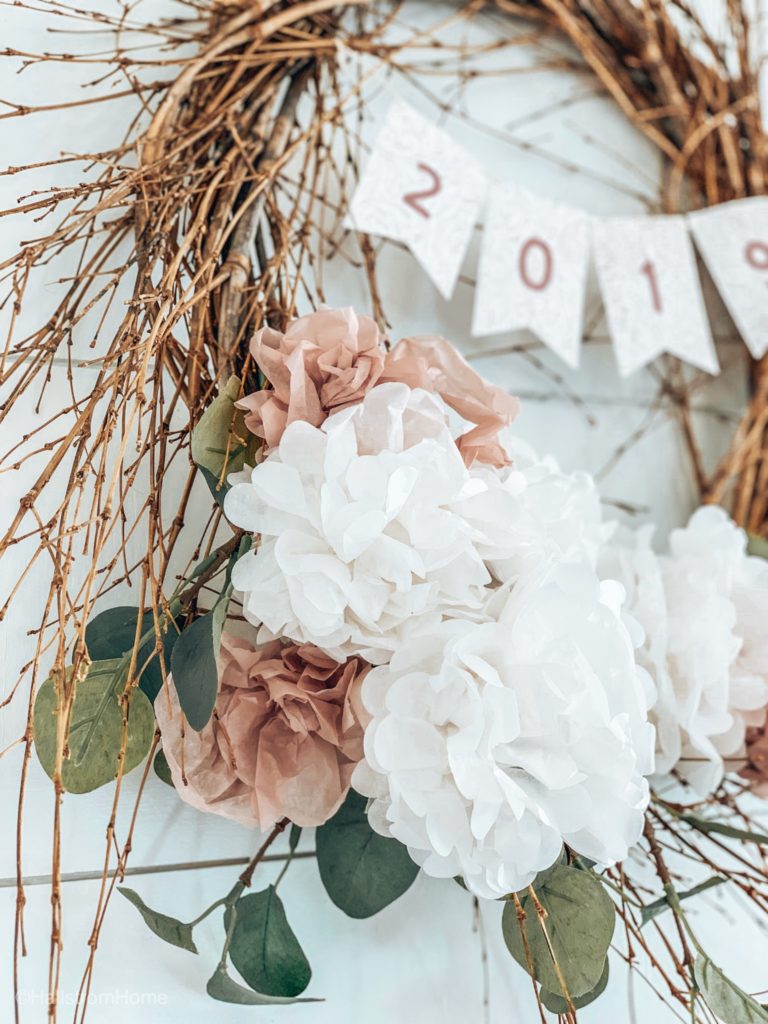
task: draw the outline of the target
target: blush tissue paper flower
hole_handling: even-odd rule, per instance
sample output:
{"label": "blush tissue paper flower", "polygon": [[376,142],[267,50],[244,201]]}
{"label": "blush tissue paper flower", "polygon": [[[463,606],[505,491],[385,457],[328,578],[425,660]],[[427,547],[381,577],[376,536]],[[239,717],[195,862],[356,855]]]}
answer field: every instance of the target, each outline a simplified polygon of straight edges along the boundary
{"label": "blush tissue paper flower", "polygon": [[718,787],[725,770],[736,770],[743,762],[746,729],[763,724],[768,693],[768,564],[746,554],[746,536],[721,509],[713,506],[697,509],[686,527],[671,532],[668,555],[656,556],[650,547],[650,530],[619,534],[601,555],[601,571],[622,581],[627,591],[627,609],[645,631],[645,641],[637,656],[654,680],[657,693],[652,715],[657,727],[657,771],[662,774],[676,771],[702,798]]}
{"label": "blush tissue paper flower", "polygon": [[375,322],[348,307],[340,309],[323,308],[291,322],[284,333],[266,327],[257,332],[250,345],[252,356],[272,387],[244,397],[236,404],[246,412],[245,424],[254,434],[265,439],[267,449],[275,448],[288,424],[302,420],[319,427],[329,414],[359,402],[379,382],[399,382],[439,394],[468,426],[456,439],[464,460],[469,465],[476,461],[505,465],[509,460],[497,434],[518,414],[518,400],[482,378],[446,339],[430,336],[402,339],[388,354]]}
{"label": "blush tissue paper flower", "polygon": [[508,464],[510,459],[498,434],[515,418],[519,409],[518,399],[498,387],[491,384],[474,371],[453,345],[441,337],[426,336],[402,339],[387,356],[381,381],[399,381],[410,386],[436,392],[464,421],[474,425],[457,437],[457,444],[467,465],[478,462],[501,466]]}
{"label": "blush tissue paper flower", "polygon": [[514,500],[494,475],[481,479],[468,470],[448,429],[446,408],[439,396],[398,383],[385,383],[368,392],[362,403],[331,415],[319,429],[306,422],[294,422],[285,430],[277,450],[232,486],[225,499],[225,512],[230,522],[262,537],[256,550],[244,555],[234,567],[232,582],[242,595],[245,618],[262,625],[261,639],[281,635],[320,646],[339,660],[356,653],[375,663],[386,661],[408,636],[438,623],[444,615],[481,613],[492,578],[484,560],[505,553]]}
{"label": "blush tissue paper flower", "polygon": [[245,424],[253,433],[265,439],[268,448],[275,448],[288,424],[300,420],[319,426],[330,412],[360,401],[380,377],[384,366],[385,350],[377,327],[372,319],[357,314],[349,307],[341,309],[322,309],[291,322],[284,333],[266,327],[257,332],[251,343],[251,353],[272,387],[247,396],[236,404],[246,411]]}
{"label": "blush tissue paper flower", "polygon": [[184,800],[199,809],[215,813],[263,830],[285,817],[301,827],[319,826],[335,813],[346,795],[354,765],[362,755],[363,723],[368,719],[360,701],[360,685],[369,666],[355,658],[341,665],[316,648],[275,641],[256,649],[248,641],[225,633],[222,638],[219,690],[213,717],[200,733],[185,725],[172,680],[155,705],[164,750],[175,786]]}
{"label": "blush tissue paper flower", "polygon": [[496,898],[522,889],[557,859],[564,841],[577,853],[606,865],[621,859],[640,837],[650,792],[645,777],[653,768],[653,730],[647,720],[647,684],[633,657],[632,642],[619,614],[621,587],[600,582],[588,565],[555,563],[494,594],[494,621],[447,620],[399,648],[388,665],[372,669],[362,686],[363,703],[372,717],[365,733],[365,758],[354,771],[353,788],[370,798],[369,819],[374,830],[402,841],[427,874],[438,877],[461,876],[469,889],[481,897]]}

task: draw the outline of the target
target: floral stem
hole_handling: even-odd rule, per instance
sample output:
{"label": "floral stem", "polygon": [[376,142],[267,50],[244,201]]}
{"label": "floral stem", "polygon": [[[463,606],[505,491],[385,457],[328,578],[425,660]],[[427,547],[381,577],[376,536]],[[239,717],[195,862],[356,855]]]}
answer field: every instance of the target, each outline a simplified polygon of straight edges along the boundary
{"label": "floral stem", "polygon": [[255,869],[262,859],[271,845],[285,829],[289,823],[288,818],[283,818],[281,821],[277,822],[268,836],[249,863],[241,875],[239,881],[246,888],[250,888]]}
{"label": "floral stem", "polygon": [[227,900],[226,898],[220,898],[203,911],[199,916],[189,923],[189,928],[194,928],[211,914],[215,910],[219,907],[226,904]]}

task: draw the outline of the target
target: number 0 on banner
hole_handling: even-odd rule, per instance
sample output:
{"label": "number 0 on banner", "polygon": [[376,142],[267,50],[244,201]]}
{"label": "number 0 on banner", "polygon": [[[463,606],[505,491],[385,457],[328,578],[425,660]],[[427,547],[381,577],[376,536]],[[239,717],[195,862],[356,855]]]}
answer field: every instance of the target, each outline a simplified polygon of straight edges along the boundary
{"label": "number 0 on banner", "polygon": [[584,214],[536,198],[510,184],[492,187],[485,223],[473,323],[473,334],[488,335],[528,328],[571,366],[578,366],[589,250],[588,223]]}
{"label": "number 0 on banner", "polygon": [[[519,266],[520,277],[525,286],[535,291],[544,291],[552,281],[553,263],[553,256],[551,247],[540,238],[534,237],[526,240],[520,249]],[[531,273],[530,264],[535,253],[540,253],[542,269],[537,278]]]}

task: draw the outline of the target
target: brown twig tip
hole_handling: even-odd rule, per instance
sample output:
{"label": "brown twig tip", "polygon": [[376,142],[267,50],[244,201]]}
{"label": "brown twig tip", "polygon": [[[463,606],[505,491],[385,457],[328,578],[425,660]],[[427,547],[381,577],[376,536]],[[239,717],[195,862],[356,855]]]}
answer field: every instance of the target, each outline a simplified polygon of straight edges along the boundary
{"label": "brown twig tip", "polygon": [[263,859],[272,844],[282,833],[290,823],[287,818],[278,821],[240,876],[240,881],[244,887],[249,888],[252,883],[253,876],[256,868]]}

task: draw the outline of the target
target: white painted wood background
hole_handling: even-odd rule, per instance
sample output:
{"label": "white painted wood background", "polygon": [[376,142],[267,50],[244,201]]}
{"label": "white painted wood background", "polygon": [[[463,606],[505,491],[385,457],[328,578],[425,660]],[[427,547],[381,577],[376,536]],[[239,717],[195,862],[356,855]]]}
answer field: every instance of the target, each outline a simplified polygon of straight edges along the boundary
{"label": "white painted wood background", "polygon": [[[256,1019],[283,1024],[400,1024],[483,1023],[481,946],[470,898],[458,886],[421,877],[402,899],[369,922],[350,921],[332,906],[321,887],[313,859],[298,861],[287,874],[283,890],[287,913],[314,969],[309,993],[326,1001],[306,1006],[254,1009],[212,1004],[203,989],[220,951],[220,922],[210,919],[199,929],[199,959],[150,936],[132,906],[113,897],[98,953],[89,1022],[123,1024],[143,1018],[157,1024]],[[514,338],[471,340],[469,330],[477,247],[474,243],[453,301],[444,302],[408,255],[389,245],[382,252],[384,302],[394,325],[393,336],[440,331],[456,342],[484,374],[523,397],[518,431],[537,447],[555,454],[565,467],[601,473],[605,496],[638,509],[638,519],[656,521],[661,535],[687,517],[697,499],[690,466],[669,409],[654,407],[659,385],[652,368],[621,381],[602,324],[593,329],[578,371],[568,371],[544,350],[535,347],[530,358],[502,354]],[[478,79],[462,94],[457,108],[469,117],[442,117],[445,126],[483,161],[489,172],[599,215],[636,213],[655,204],[659,169],[655,153],[628,125],[587,75],[535,72]],[[194,812],[151,775],[130,860],[132,867],[251,855],[259,839],[238,826]],[[134,106],[127,102],[0,122],[0,163],[18,165],[78,149],[105,150],[117,140]],[[765,932],[733,896],[720,889],[700,897],[691,912],[711,953],[746,989],[765,990]],[[694,418],[710,468],[727,443],[745,399],[746,352],[716,300],[710,297],[723,373],[696,390]],[[500,938],[500,905],[483,904],[482,921],[489,947],[489,1022],[534,1024],[538,1018],[527,978],[507,954]],[[237,869],[217,868],[149,875],[130,881],[151,906],[181,917],[192,917],[231,885]],[[63,871],[100,871],[111,792],[107,788],[87,797],[66,797],[63,820]],[[50,907],[47,885],[27,887],[26,932],[28,955],[22,965],[22,1022],[44,1022]],[[68,881],[64,888],[64,953],[60,1020],[71,1020],[98,889],[96,881]],[[666,1023],[678,1019],[638,977],[629,987],[626,972],[615,958],[608,993],[578,1017],[586,1022]],[[26,631],[36,624],[41,608],[43,575],[35,569],[0,632],[0,701],[33,648]],[[31,877],[49,872],[52,794],[48,780],[33,760],[25,815],[24,872]],[[0,98],[29,103],[47,103],[71,91],[80,78],[65,66],[34,68],[17,78],[8,59],[0,62]],[[52,17],[1,7],[0,45],[30,50],[97,48],[92,37],[50,37]],[[0,883],[15,874],[15,803],[20,759],[18,747],[0,760]],[[64,367],[58,364],[39,413],[30,395],[0,432],[0,452],[67,398]],[[12,1021],[11,960],[15,889],[0,886],[0,1024]],[[20,192],[70,182],[78,173],[65,163],[57,169],[0,178],[0,208],[10,206]],[[439,114],[420,91],[380,75],[371,85],[373,99],[369,138],[392,97],[400,94],[433,118]],[[360,279],[338,260],[328,268],[329,299],[366,309],[367,297]],[[0,526],[12,514],[32,475],[29,469],[0,477]],[[36,231],[30,223],[10,217],[0,221],[0,260]],[[38,277],[26,301],[37,322],[54,304],[57,287]],[[0,751],[23,732],[22,700],[0,714]],[[21,544],[2,563],[0,600],[25,566],[28,552]],[[406,6],[410,23],[433,21],[451,5],[413,2]],[[523,69],[542,55],[522,46],[511,57]],[[139,11],[154,15],[174,6],[169,0],[146,0]],[[460,98],[432,77],[423,83],[451,102]],[[88,390],[95,370],[77,368],[76,387]],[[613,453],[642,429],[643,437],[620,459]],[[88,335],[77,337],[75,355],[91,357]],[[126,780],[125,809],[137,784],[136,773]],[[267,865],[257,877],[266,884],[277,870]],[[595,313],[593,287],[587,311]]]}

